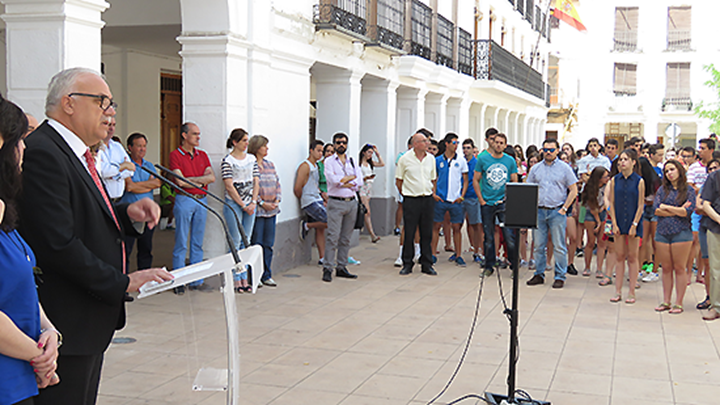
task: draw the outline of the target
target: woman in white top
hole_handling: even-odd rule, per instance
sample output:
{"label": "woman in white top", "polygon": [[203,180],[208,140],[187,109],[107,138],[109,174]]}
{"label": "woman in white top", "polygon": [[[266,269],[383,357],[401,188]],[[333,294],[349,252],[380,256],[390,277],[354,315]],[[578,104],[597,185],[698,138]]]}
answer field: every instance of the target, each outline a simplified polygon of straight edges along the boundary
{"label": "woman in white top", "polygon": [[[238,250],[246,247],[240,237],[240,233],[236,222],[235,215],[240,219],[241,224],[248,239],[251,237],[255,221],[256,207],[259,190],[259,171],[255,155],[245,153],[248,146],[249,136],[245,130],[239,128],[233,130],[228,138],[226,146],[233,150],[223,158],[221,165],[222,176],[225,187],[225,200],[232,208],[233,213],[229,207],[224,206],[224,216],[234,244],[231,248]],[[234,274],[236,292],[240,293],[251,290],[247,280],[247,273]]]}
{"label": "woman in white top", "polygon": [[[363,185],[359,191],[360,198],[367,210],[365,217],[365,226],[371,237],[372,244],[381,239],[374,233],[371,220],[370,199],[372,184],[375,178],[374,167],[384,167],[385,164],[382,158],[379,154],[376,146],[369,144],[365,144],[361,150],[359,156],[359,160],[363,178]],[[373,160],[373,153],[377,158],[377,160]]]}

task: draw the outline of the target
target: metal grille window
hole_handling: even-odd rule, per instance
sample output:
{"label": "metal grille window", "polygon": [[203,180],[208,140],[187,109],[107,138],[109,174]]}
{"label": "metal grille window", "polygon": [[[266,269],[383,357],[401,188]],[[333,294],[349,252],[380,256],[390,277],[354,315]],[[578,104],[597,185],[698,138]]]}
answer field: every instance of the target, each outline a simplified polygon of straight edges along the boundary
{"label": "metal grille window", "polygon": [[691,48],[691,6],[685,6],[681,7],[668,7],[668,34],[667,50],[687,50]]}
{"label": "metal grille window", "polygon": [[437,63],[448,67],[453,68],[454,62],[453,60],[454,24],[441,15],[438,15],[437,34]]}
{"label": "metal grille window", "polygon": [[639,8],[637,7],[617,7],[615,14],[614,51],[635,51],[637,47],[637,40]]}
{"label": "metal grille window", "polygon": [[325,28],[340,29],[364,36],[367,32],[366,9],[367,4],[365,0],[322,0],[314,7],[314,22],[319,28]]}
{"label": "metal grille window", "polygon": [[525,14],[525,18],[531,25],[533,24],[534,4],[534,0],[526,0]]}
{"label": "metal grille window", "polygon": [[458,71],[467,75],[471,75],[472,77],[473,71],[472,60],[473,56],[472,41],[472,37],[470,33],[460,28],[458,36]]}
{"label": "metal grille window", "polygon": [[398,49],[402,49],[403,44],[404,26],[404,0],[377,0],[377,11],[378,41]]}
{"label": "metal grille window", "polygon": [[637,92],[637,64],[615,63],[614,68],[614,94],[617,96],[635,96]]}
{"label": "metal grille window", "polygon": [[429,60],[431,56],[432,14],[432,9],[428,6],[418,0],[413,0],[412,5],[412,13],[411,17],[412,23],[412,35],[411,39],[412,43],[411,50],[411,54],[420,56]]}

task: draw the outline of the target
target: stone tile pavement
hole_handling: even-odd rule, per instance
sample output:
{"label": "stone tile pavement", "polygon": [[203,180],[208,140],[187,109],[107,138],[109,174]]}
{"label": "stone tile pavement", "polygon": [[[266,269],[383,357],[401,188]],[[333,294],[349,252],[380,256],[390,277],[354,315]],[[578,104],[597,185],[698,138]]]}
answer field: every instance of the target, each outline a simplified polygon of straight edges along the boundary
{"label": "stone tile pavement", "polygon": [[[322,283],[320,266],[305,265],[275,276],[278,288],[263,287],[256,295],[237,295],[240,320],[242,404],[309,404],[376,405],[425,404],[441,391],[458,364],[471,324],[481,283],[479,267],[471,264],[462,269],[447,261],[449,253],[440,253],[437,278],[420,274],[418,267],[412,275],[401,277],[393,266],[397,253],[397,237],[389,236],[372,245],[365,236],[351,254],[363,263],[350,269],[360,276],[357,280],[334,279],[332,283]],[[615,288],[598,286],[595,277],[569,276],[565,288],[556,291],[547,284],[531,287],[524,285],[532,272],[522,267],[520,293],[520,351],[517,386],[536,398],[559,404],[720,404],[720,359],[718,349],[720,322],[704,323],[693,305],[704,297],[704,286],[694,283],[687,291],[684,315],[657,314],[653,309],[661,300],[661,282],[641,285],[635,305],[609,303]],[[128,304],[128,326],[115,336],[136,338],[137,343],[112,345],[107,353],[98,402],[102,405],[177,404],[225,404],[225,393],[191,392],[191,384],[199,367],[225,368],[225,336],[222,301],[220,293],[187,292],[183,297],[167,293]],[[470,393],[506,393],[509,324],[503,314],[497,276],[485,280],[477,326],[467,356],[453,384],[436,402],[443,404]],[[509,302],[511,280],[507,269],[501,272],[502,289]],[[172,234],[160,232],[160,239]]]}

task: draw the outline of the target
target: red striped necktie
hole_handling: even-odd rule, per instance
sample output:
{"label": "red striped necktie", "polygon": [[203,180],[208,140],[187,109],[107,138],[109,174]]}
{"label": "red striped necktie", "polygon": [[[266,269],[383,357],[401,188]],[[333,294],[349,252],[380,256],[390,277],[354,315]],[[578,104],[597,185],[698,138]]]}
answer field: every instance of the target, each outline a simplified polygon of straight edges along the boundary
{"label": "red striped necktie", "polygon": [[[115,223],[118,229],[122,231],[116,216],[115,212],[102,184],[97,171],[95,160],[89,148],[88,148],[84,155],[89,172],[105,203],[110,212]],[[122,250],[122,270],[125,275],[126,272],[126,253],[124,240],[123,239],[121,244]]]}

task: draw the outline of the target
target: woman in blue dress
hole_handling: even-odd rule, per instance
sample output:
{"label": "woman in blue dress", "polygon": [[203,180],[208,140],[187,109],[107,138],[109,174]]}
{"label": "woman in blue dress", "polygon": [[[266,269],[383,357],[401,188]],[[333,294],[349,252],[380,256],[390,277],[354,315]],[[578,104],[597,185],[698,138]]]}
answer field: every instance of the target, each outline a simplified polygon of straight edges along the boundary
{"label": "woman in blue dress", "polygon": [[27,129],[27,118],[19,107],[0,96],[0,377],[0,405],[19,404],[33,404],[33,397],[38,394],[38,389],[60,382],[55,372],[60,335],[45,315],[38,301],[33,271],[35,259],[32,251],[15,229],[18,218],[15,202],[20,190],[20,170],[24,148],[23,138]]}
{"label": "woman in blue dress", "polygon": [[635,290],[637,283],[639,265],[638,261],[639,245],[643,231],[642,216],[644,207],[645,185],[643,180],[639,173],[640,167],[636,151],[632,149],[626,149],[618,156],[618,165],[619,173],[613,177],[610,183],[608,199],[613,231],[616,256],[616,293],[610,302],[619,302],[622,298],[622,287],[624,279],[624,262],[627,261],[630,282],[628,295],[625,301],[629,305],[635,303]]}

